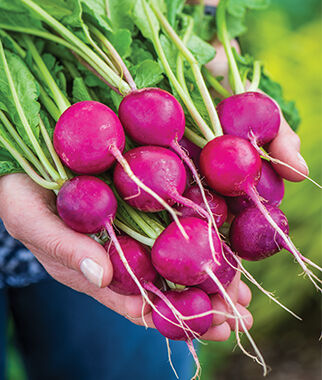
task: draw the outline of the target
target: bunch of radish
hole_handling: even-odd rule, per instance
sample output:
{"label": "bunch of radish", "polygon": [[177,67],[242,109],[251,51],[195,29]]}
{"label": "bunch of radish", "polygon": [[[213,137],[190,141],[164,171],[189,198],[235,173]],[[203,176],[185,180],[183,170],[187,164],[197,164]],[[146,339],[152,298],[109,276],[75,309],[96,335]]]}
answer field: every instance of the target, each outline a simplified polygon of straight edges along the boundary
{"label": "bunch of radish", "polygon": [[[149,38],[163,67],[174,94],[157,87],[138,89],[126,65],[112,45],[105,44],[109,54],[122,70],[124,77],[106,70],[103,78],[91,59],[87,61],[82,41],[69,37],[69,31],[30,0],[22,2],[39,14],[46,23],[69,42],[71,50],[118,94],[117,79],[124,90],[117,114],[108,106],[96,100],[86,100],[71,104],[53,79],[30,37],[25,36],[25,45],[31,53],[36,79],[44,82],[51,93],[49,98],[41,98],[41,103],[56,122],[52,142],[39,113],[41,135],[51,156],[49,161],[24,116],[15,84],[12,80],[4,49],[1,43],[1,59],[4,66],[9,88],[21,121],[30,140],[32,149],[27,146],[7,127],[10,139],[0,133],[0,143],[38,184],[57,192],[57,212],[68,227],[82,233],[102,238],[114,269],[110,290],[125,295],[140,295],[152,309],[152,317],[156,328],[168,339],[186,341],[197,363],[196,378],[199,373],[199,363],[192,343],[192,339],[199,339],[211,328],[214,313],[221,313],[212,308],[210,295],[219,293],[226,302],[236,323],[247,336],[255,353],[254,357],[267,371],[264,359],[248,331],[242,316],[225,290],[239,271],[271,297],[244,268],[241,259],[256,261],[269,257],[284,248],[294,256],[304,272],[319,290],[320,279],[308,268],[307,264],[321,271],[319,267],[301,254],[288,236],[289,228],[286,217],[278,207],[284,195],[284,183],[268,160],[273,160],[261,148],[274,139],[278,132],[281,120],[279,107],[269,96],[257,91],[253,83],[250,91],[246,91],[236,71],[232,66],[235,94],[225,98],[215,107],[195,58],[185,45],[185,37],[180,39],[154,1],[141,3],[152,32]],[[184,76],[176,75],[166,60],[153,20],[157,22],[190,65],[208,115],[208,120],[202,116],[188,92]],[[118,205],[126,208],[136,221],[159,226],[150,236],[145,236],[127,225],[118,210]],[[221,27],[220,37],[233,66],[231,50],[225,31],[225,9],[223,4],[218,10],[218,23]],[[186,112],[193,121],[195,130],[186,125]],[[114,224],[124,232],[120,234],[114,230]],[[223,233],[229,226],[229,234]]]}

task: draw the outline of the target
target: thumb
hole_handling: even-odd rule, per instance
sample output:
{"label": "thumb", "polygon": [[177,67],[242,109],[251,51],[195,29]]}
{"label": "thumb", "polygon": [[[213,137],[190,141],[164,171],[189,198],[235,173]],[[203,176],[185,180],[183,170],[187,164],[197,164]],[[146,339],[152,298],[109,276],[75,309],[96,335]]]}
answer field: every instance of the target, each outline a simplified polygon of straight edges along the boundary
{"label": "thumb", "polygon": [[45,255],[52,262],[61,264],[68,268],[82,273],[87,280],[99,287],[106,287],[111,282],[113,274],[113,268],[106,250],[97,242],[88,236],[74,231],[67,227],[59,217],[52,213],[46,215],[42,215],[41,220],[37,221],[33,228],[34,233],[28,235],[33,237],[26,243],[36,247],[36,251],[31,249],[37,258],[42,262]]}
{"label": "thumb", "polygon": [[[307,176],[309,172],[308,167],[304,159],[299,152],[300,152],[300,139],[297,134],[293,131],[287,123],[284,118],[282,118],[280,128],[278,133],[274,140],[270,143],[269,148],[269,152],[272,157],[280,160],[286,163],[295,169]],[[305,177],[289,168],[283,165],[278,164],[274,164],[274,168],[278,173],[282,177],[290,181],[297,182],[301,181],[305,179]]]}

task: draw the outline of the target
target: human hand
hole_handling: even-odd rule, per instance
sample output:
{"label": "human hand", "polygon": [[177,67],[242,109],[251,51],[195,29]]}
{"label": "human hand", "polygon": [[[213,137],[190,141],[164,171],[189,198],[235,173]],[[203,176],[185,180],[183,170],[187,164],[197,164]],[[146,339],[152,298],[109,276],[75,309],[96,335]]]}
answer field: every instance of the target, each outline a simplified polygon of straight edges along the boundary
{"label": "human hand", "polygon": [[[290,127],[283,116],[281,114],[281,122],[278,134],[270,144],[268,145],[267,150],[272,157],[284,162],[305,175],[308,176],[309,171],[306,163],[300,152],[300,138]],[[216,55],[214,59],[207,64],[207,68],[211,71],[214,76],[223,76],[224,78],[222,85],[229,90],[230,90],[228,79],[228,72],[229,70],[227,58],[223,47],[218,40],[214,40],[212,43],[216,50]],[[290,181],[297,182],[304,180],[306,178],[291,169],[279,164],[274,164],[274,168],[280,176]],[[231,41],[231,45],[239,52],[239,46],[236,40]]]}
{"label": "human hand", "polygon": [[[89,237],[69,229],[58,216],[56,210],[54,193],[38,186],[26,174],[12,174],[0,178],[0,199],[5,200],[0,205],[0,217],[3,221],[8,232],[15,238],[19,240],[34,254],[50,275],[58,281],[78,291],[89,295],[107,307],[122,315],[138,325],[143,325],[142,313],[143,303],[141,296],[126,296],[120,295],[106,288],[112,279],[113,269],[105,249],[98,243]],[[250,302],[250,292],[246,285],[240,283],[237,275],[228,290],[234,302],[239,301],[237,305],[243,315],[248,312],[242,307]],[[210,340],[223,340],[228,339],[230,332],[230,321],[224,317],[214,315],[214,325],[207,333],[204,338]],[[218,296],[212,296],[213,307],[225,312],[225,302]],[[149,327],[154,327],[152,320],[150,307],[144,306],[145,321]]]}

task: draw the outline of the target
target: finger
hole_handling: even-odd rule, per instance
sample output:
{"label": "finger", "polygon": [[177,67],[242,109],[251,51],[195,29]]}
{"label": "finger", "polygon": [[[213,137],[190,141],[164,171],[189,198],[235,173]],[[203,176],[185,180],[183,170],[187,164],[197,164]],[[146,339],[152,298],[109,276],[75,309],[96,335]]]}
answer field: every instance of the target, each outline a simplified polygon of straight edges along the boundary
{"label": "finger", "polygon": [[239,271],[237,271],[235,276],[232,281],[226,289],[226,291],[230,297],[234,304],[236,304],[238,297],[238,289],[241,275]]}
{"label": "finger", "polygon": [[220,312],[225,314],[213,314],[213,325],[220,325],[226,321],[227,320],[227,316],[223,315],[228,313],[228,310],[227,305],[223,298],[219,295],[217,294],[210,297],[212,305],[212,310]]}
{"label": "finger", "polygon": [[209,329],[201,338],[202,340],[219,341],[225,341],[229,339],[231,333],[231,329],[228,323],[224,321],[224,323],[218,326],[214,326]]}
{"label": "finger", "polygon": [[[293,131],[287,123],[285,119],[282,117],[279,131],[277,135],[274,139],[270,144],[268,148],[269,154],[273,157],[278,159],[286,163],[291,166],[305,175],[309,175],[309,171],[306,163],[304,159],[300,153],[300,139],[297,134]],[[273,164],[275,169],[280,176],[290,181],[297,182],[304,180],[305,178],[291,169],[279,164]]]}
{"label": "finger", "polygon": [[[40,261],[43,261],[43,255],[53,263],[56,262],[63,265],[67,268],[72,269],[82,274],[84,279],[98,287],[105,287],[111,282],[113,274],[113,268],[107,253],[105,249],[98,243],[86,235],[76,232],[70,229],[54,214],[48,212],[47,215],[43,215],[38,219],[32,220],[32,228],[26,228],[22,237],[20,240],[31,250]],[[37,247],[37,250],[33,250],[32,246]]]}
{"label": "finger", "polygon": [[144,321],[142,317],[135,318],[129,317],[131,316],[125,315],[126,319],[127,318],[133,323],[140,326],[147,326],[150,328],[155,328],[155,326],[152,319],[152,313],[149,313],[144,315]]}
{"label": "finger", "polygon": [[243,306],[247,307],[250,303],[252,296],[251,290],[250,289],[244,282],[240,281],[238,289],[238,303],[242,305]]}
{"label": "finger", "polygon": [[[243,306],[239,304],[236,305],[237,309],[243,318],[243,321],[248,331],[252,326],[253,324],[253,318],[250,312]],[[233,318],[229,318],[231,319],[227,319],[227,323],[228,323],[232,331],[234,331],[236,327],[236,320]],[[239,331],[244,331],[239,321],[238,323],[238,327]]]}

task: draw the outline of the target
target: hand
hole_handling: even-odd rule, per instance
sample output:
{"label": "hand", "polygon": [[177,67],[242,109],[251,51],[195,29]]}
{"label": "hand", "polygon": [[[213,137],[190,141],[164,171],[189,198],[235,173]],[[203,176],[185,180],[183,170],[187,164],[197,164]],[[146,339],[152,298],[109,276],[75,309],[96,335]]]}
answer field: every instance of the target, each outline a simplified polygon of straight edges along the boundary
{"label": "hand", "polygon": [[[291,128],[282,115],[280,128],[278,134],[269,145],[267,150],[271,156],[288,164],[305,175],[307,176],[309,172],[307,165],[304,159],[300,154],[300,140],[298,136]],[[216,55],[214,59],[207,64],[208,69],[216,76],[224,76],[224,79],[222,83],[224,87],[230,90],[228,79],[228,63],[224,49],[218,40],[214,40],[213,45],[216,49]],[[280,176],[290,181],[297,182],[304,180],[304,177],[290,169],[282,165],[278,165],[274,164],[274,169],[278,172]],[[233,40],[232,45],[239,53],[239,47],[237,42]]]}
{"label": "hand", "polygon": [[[11,174],[0,178],[0,199],[6,199],[0,205],[0,217],[3,221],[8,232],[15,238],[19,240],[34,254],[50,275],[58,281],[76,290],[87,294],[114,311],[124,316],[138,325],[143,325],[142,314],[143,301],[141,296],[122,296],[106,288],[112,279],[113,269],[105,249],[98,243],[89,237],[69,229],[57,215],[55,203],[55,196],[53,192],[42,188],[35,184],[26,174]],[[240,282],[237,275],[228,290],[235,302],[238,300],[241,313],[248,313],[244,308],[250,301],[250,292],[246,285]],[[210,340],[224,340],[229,338],[231,321],[214,315],[214,325],[204,338]],[[212,298],[214,307],[219,307],[222,311],[226,310],[224,301],[217,295]],[[154,327],[151,316],[151,308],[145,305],[144,312],[146,321],[149,327]]]}
{"label": "hand", "polygon": [[50,275],[58,281],[80,292],[86,293],[114,311],[128,318],[135,318],[141,315],[142,303],[141,295],[133,297],[118,295],[106,287],[112,279],[113,269],[105,249],[98,243],[89,237],[69,229],[56,214],[55,197],[53,192],[42,188],[35,184],[26,174],[13,174],[0,177],[0,199],[5,201],[0,202],[0,217],[3,221],[9,233],[15,238],[19,240],[34,254]]}

